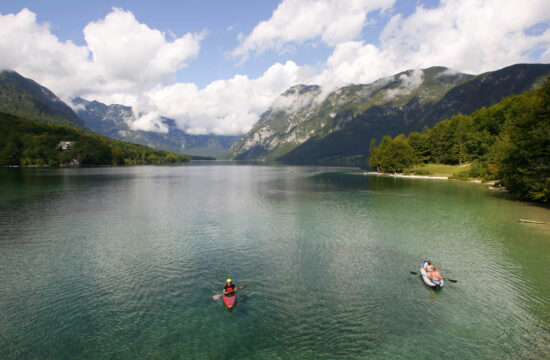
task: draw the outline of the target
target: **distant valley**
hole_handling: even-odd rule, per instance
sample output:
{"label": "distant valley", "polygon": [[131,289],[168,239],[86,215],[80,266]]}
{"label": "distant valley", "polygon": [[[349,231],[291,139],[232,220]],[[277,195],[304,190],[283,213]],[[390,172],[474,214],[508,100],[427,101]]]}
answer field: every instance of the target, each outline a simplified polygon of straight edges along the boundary
{"label": "distant valley", "polygon": [[80,98],[75,98],[73,102],[77,107],[77,115],[83,119],[87,126],[97,132],[112,138],[143,145],[157,149],[197,156],[218,157],[225,153],[240,136],[204,135],[190,135],[177,128],[174,120],[166,118],[162,119],[169,129],[167,133],[149,131],[135,130],[130,126],[136,119],[131,107],[116,104],[106,105],[97,101],[90,101]]}

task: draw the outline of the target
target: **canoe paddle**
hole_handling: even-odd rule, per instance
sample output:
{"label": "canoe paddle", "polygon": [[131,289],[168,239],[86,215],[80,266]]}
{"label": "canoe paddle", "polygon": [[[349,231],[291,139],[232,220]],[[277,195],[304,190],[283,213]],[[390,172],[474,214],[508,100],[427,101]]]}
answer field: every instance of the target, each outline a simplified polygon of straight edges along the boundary
{"label": "canoe paddle", "polygon": [[[453,279],[447,278],[445,279],[453,283],[457,283],[458,281]],[[418,273],[416,272],[410,271],[410,274],[414,275],[418,275]]]}
{"label": "canoe paddle", "polygon": [[[223,295],[224,294],[217,294],[212,297],[215,301],[220,299]],[[247,287],[248,285],[249,284],[245,284],[239,288],[237,289],[243,289]]]}

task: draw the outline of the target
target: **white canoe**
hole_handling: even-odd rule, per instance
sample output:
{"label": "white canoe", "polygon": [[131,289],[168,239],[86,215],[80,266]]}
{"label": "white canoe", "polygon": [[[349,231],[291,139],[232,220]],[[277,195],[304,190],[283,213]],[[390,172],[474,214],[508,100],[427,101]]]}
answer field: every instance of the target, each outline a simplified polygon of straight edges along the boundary
{"label": "white canoe", "polygon": [[420,272],[423,280],[426,285],[431,287],[434,288],[440,288],[444,286],[444,280],[433,280],[428,278],[425,269],[422,267],[421,266]]}

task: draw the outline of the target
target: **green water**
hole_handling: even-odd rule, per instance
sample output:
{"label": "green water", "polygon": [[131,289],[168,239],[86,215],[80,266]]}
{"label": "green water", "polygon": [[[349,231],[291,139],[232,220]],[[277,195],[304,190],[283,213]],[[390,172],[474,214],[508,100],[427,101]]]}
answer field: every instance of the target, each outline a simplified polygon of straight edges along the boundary
{"label": "green water", "polygon": [[[492,358],[549,358],[550,350],[550,226],[519,224],[519,217],[550,222],[550,210],[505,198],[476,183],[351,175],[340,169],[297,167],[292,174],[287,167],[216,165],[71,169],[0,169],[0,359],[311,359],[440,358],[457,359]],[[427,257],[442,268],[442,276],[458,280],[437,292],[427,288],[418,276],[411,275]],[[237,307],[229,311],[211,297],[219,293],[227,276],[248,287],[240,292]]]}

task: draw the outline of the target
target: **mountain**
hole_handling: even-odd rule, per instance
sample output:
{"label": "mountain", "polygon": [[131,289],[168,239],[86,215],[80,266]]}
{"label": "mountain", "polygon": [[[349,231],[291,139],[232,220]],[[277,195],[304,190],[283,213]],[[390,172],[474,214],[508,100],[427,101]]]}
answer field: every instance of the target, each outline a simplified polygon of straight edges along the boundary
{"label": "mountain", "polygon": [[284,92],[260,118],[250,131],[235,143],[225,156],[239,160],[276,160],[289,163],[364,164],[368,158],[369,146],[372,138],[380,139],[384,135],[394,136],[423,128],[460,113],[468,115],[478,108],[495,104],[504,97],[521,93],[538,85],[550,74],[550,64],[518,64],[496,71],[475,76],[458,72],[442,67],[433,67],[421,70],[409,70],[371,83],[346,86],[324,96],[322,89],[314,85],[297,85]]}
{"label": "mountain", "polygon": [[51,124],[66,125],[82,129],[86,128],[83,120],[79,118],[75,112],[52,92],[34,81],[24,77],[14,71],[2,71],[0,74],[0,112],[9,113],[17,116]]}
{"label": "mountain", "polygon": [[239,136],[203,135],[190,135],[177,128],[175,121],[171,119],[163,118],[163,122],[168,126],[168,133],[137,130],[132,129],[131,125],[136,119],[131,107],[117,104],[106,105],[97,101],[89,101],[82,98],[74,98],[73,103],[77,108],[78,115],[83,119],[88,127],[106,136],[166,151],[184,153],[189,155],[217,157],[226,152],[235,141],[239,139]]}
{"label": "mountain", "polygon": [[538,88],[542,86],[545,80],[550,74],[550,64],[516,64],[497,71],[489,72],[473,77],[447,92],[434,108],[428,117],[424,119],[425,125],[432,126],[444,119],[449,118],[459,113],[466,115],[472,114],[475,110],[493,105],[499,102],[504,98],[513,95],[517,95],[534,88]]}

